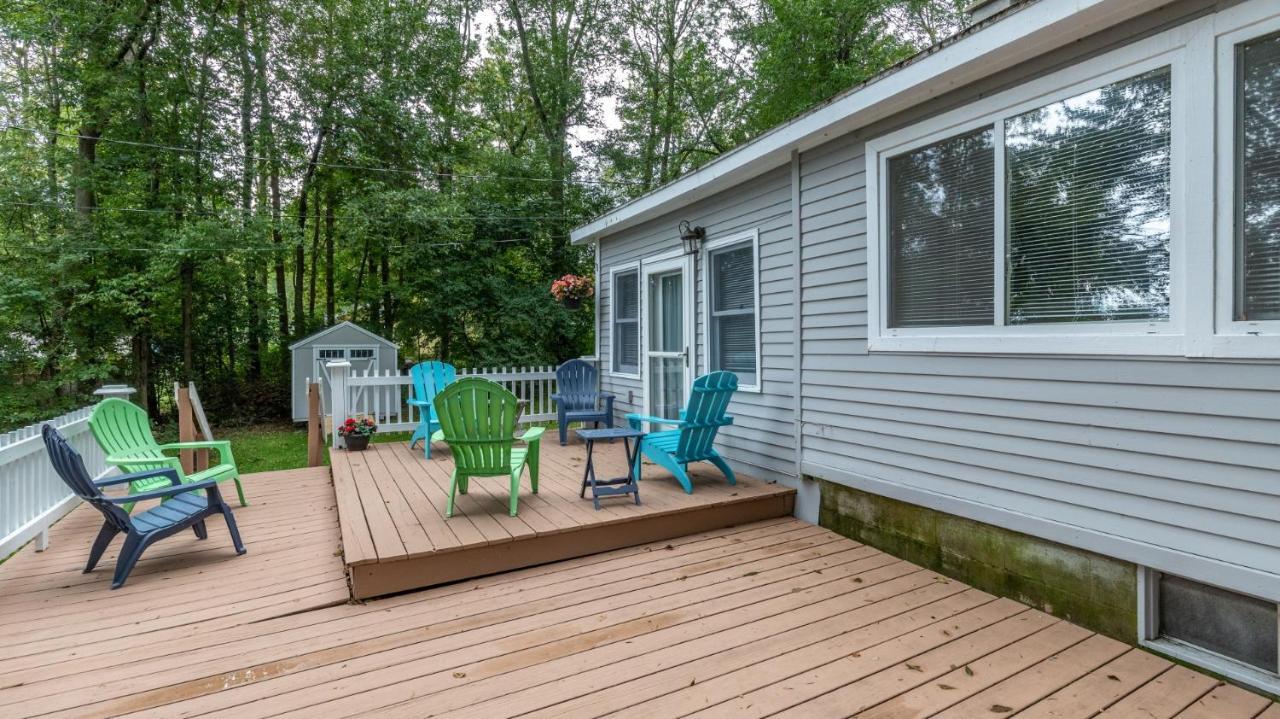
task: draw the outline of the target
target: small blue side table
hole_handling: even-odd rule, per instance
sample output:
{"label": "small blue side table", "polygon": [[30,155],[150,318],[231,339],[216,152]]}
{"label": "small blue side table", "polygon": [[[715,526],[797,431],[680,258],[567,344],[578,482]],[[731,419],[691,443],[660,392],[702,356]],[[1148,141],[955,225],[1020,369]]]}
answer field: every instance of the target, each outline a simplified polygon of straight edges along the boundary
{"label": "small blue side table", "polygon": [[[583,498],[588,487],[592,490],[594,506],[597,511],[601,508],[600,497],[633,494],[636,506],[641,504],[638,485],[634,476],[634,469],[635,456],[638,451],[639,439],[645,433],[626,427],[599,429],[581,429],[576,432],[586,443],[587,460],[580,494]],[[622,439],[627,458],[627,476],[603,480],[597,479],[593,461],[593,449],[596,440],[612,440]]]}

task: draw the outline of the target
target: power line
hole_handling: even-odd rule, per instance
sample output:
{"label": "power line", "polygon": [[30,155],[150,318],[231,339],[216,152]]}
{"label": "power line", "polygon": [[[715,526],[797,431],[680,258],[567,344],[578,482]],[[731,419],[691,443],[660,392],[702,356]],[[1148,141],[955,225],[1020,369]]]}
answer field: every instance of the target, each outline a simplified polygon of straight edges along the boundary
{"label": "power line", "polygon": [[[199,216],[243,218],[244,214],[241,210],[234,208],[223,210],[180,210],[156,208],[116,207],[96,206],[88,209],[92,212],[117,212],[170,215],[179,214]],[[437,215],[424,218],[439,220],[576,220],[579,218],[551,215]],[[0,200],[0,206],[37,207],[73,212],[80,211],[76,207],[60,203]],[[326,219],[331,216],[325,214],[313,214],[281,213],[277,216],[282,219]],[[333,219],[352,219],[385,216],[376,214],[332,214]],[[254,212],[251,216],[270,219],[271,214]]]}
{"label": "power line", "polygon": [[[17,243],[0,240],[0,249],[31,251],[54,250],[68,252],[139,253],[164,254],[182,254],[195,252],[242,253],[278,253],[292,250],[306,243],[284,243],[277,245],[208,246],[200,247],[115,247],[80,245]],[[498,240],[479,240],[472,242],[451,241],[447,242],[404,243],[384,246],[381,248],[394,250],[445,247],[462,247],[468,245],[500,245],[530,242],[537,238],[514,238]]]}
{"label": "power line", "polygon": [[[244,154],[237,151],[222,151],[102,137],[97,137],[32,128],[10,124],[5,129],[17,130],[36,135],[52,135],[79,140],[93,140],[98,142],[192,154],[224,157],[229,155],[257,162],[273,162],[274,158]],[[527,181],[553,183],[562,181],[556,178],[500,175],[485,173],[457,173],[381,167],[317,161],[315,166],[339,169],[412,175],[416,177],[430,176],[442,179]],[[604,185],[643,185],[643,181],[627,180],[612,180],[600,178],[579,178],[567,177],[563,182],[575,184]]]}

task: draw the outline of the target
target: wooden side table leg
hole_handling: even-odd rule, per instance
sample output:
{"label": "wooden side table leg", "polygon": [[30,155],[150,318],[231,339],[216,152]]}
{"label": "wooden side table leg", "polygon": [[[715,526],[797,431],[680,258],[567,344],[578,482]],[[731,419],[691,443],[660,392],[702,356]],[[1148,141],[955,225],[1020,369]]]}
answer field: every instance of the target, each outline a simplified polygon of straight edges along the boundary
{"label": "wooden side table leg", "polygon": [[586,452],[587,454],[586,465],[584,469],[584,474],[580,491],[580,498],[584,498],[589,481],[593,484],[594,476],[594,471],[592,459],[593,440],[588,439],[586,442]]}

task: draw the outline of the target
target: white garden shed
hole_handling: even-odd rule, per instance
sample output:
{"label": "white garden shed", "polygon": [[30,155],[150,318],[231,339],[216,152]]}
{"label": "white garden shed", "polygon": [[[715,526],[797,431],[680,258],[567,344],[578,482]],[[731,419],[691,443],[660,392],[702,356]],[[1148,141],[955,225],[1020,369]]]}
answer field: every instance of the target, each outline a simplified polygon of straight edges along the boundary
{"label": "white garden shed", "polygon": [[324,364],[331,361],[345,360],[350,362],[353,371],[364,372],[369,370],[398,371],[398,347],[392,342],[349,321],[343,321],[289,345],[292,356],[292,417],[295,422],[305,422],[307,418],[307,378],[316,377],[325,383],[324,390],[328,394],[328,374]]}

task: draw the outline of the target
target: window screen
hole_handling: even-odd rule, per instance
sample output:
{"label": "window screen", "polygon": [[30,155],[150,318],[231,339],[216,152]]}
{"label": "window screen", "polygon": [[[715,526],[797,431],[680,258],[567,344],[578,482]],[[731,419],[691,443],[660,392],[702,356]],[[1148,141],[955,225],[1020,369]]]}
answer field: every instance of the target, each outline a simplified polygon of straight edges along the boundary
{"label": "window screen", "polygon": [[710,369],[729,371],[737,374],[740,384],[751,386],[758,385],[757,350],[757,325],[755,309],[756,279],[753,244],[746,242],[709,253],[710,271]]}
{"label": "window screen", "polygon": [[994,267],[994,156],[992,128],[984,128],[890,158],[888,164],[889,277],[889,326],[897,328],[960,325],[991,325],[994,317],[993,289]]}
{"label": "window screen", "polygon": [[631,270],[614,274],[613,321],[613,350],[612,367],[615,372],[633,374],[639,372],[639,293],[638,270]]}
{"label": "window screen", "polygon": [[1237,271],[1235,316],[1237,320],[1280,320],[1280,35],[1273,35],[1237,47],[1236,66],[1236,212]]}
{"label": "window screen", "polygon": [[1163,320],[1168,318],[1170,277],[1170,70],[1163,68],[1009,118],[1004,125],[1007,168],[1007,319],[1009,324],[1130,320]]}
{"label": "window screen", "polygon": [[1159,618],[1161,634],[1237,660],[1272,673],[1277,672],[1277,609],[1276,604],[1163,573],[1159,579]]}

